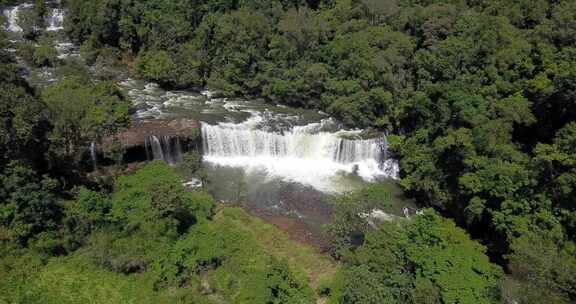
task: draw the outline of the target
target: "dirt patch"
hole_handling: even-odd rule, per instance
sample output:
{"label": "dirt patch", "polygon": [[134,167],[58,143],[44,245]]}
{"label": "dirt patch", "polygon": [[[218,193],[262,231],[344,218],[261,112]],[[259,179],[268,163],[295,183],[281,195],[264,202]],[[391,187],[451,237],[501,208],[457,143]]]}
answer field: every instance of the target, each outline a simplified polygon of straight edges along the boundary
{"label": "dirt patch", "polygon": [[322,253],[328,253],[330,246],[329,242],[326,238],[319,227],[311,224],[302,219],[286,216],[270,214],[264,210],[248,210],[250,214],[254,215],[275,226],[286,233],[289,237],[291,239],[302,244],[311,245],[317,249]]}

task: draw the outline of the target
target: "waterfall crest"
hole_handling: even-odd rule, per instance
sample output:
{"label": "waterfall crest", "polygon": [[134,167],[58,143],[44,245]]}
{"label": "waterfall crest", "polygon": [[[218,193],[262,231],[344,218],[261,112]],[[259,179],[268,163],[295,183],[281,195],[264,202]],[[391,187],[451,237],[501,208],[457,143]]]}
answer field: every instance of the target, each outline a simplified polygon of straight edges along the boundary
{"label": "waterfall crest", "polygon": [[146,142],[145,142],[147,158],[151,160],[162,160],[170,164],[176,164],[182,162],[183,158],[183,152],[181,142],[178,137],[164,136],[157,137],[153,135],[146,138]]}
{"label": "waterfall crest", "polygon": [[223,127],[219,125],[215,126],[204,124],[202,128],[204,154],[214,156],[279,157],[277,158],[290,157],[318,160],[328,160],[344,164],[354,163],[371,160],[379,163],[384,152],[386,138],[377,139],[357,140],[344,139],[339,136],[338,132],[334,133],[325,132],[313,133],[307,132],[306,128],[295,128],[283,134],[249,129]]}

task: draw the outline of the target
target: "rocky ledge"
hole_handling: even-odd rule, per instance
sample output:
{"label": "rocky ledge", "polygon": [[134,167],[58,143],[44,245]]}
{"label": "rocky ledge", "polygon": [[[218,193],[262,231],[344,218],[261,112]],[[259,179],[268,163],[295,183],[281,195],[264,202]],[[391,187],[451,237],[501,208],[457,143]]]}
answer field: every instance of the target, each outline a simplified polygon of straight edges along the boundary
{"label": "rocky ledge", "polygon": [[148,139],[154,136],[158,138],[166,137],[173,138],[178,138],[183,141],[192,141],[198,138],[200,128],[200,124],[198,121],[187,119],[177,119],[175,120],[155,120],[137,121],[129,128],[113,136],[105,138],[102,143],[102,150],[109,151],[118,143],[125,149],[130,149],[136,147],[145,147]]}

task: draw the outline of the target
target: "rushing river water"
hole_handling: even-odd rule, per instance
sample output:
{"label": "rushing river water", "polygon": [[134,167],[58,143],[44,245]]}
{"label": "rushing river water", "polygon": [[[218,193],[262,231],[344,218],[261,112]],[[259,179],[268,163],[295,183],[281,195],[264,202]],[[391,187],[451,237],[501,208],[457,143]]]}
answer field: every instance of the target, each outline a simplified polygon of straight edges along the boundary
{"label": "rushing river water", "polygon": [[387,142],[384,136],[368,139],[362,139],[360,130],[345,130],[336,122],[325,114],[315,111],[290,108],[268,104],[260,101],[251,101],[220,98],[213,98],[209,91],[202,94],[178,91],[165,91],[153,84],[132,80],[128,80],[121,83],[127,90],[138,110],[136,116],[142,119],[194,118],[202,122],[202,134],[204,158],[209,165],[222,167],[241,168],[248,173],[289,182],[299,183],[327,193],[336,193],[351,190],[360,183],[397,178],[398,168],[396,161],[387,157]]}
{"label": "rushing river water", "polygon": [[[326,202],[332,195],[356,189],[368,183],[377,182],[389,183],[396,197],[401,195],[394,185],[399,171],[397,162],[389,157],[386,137],[382,134],[365,139],[363,130],[348,130],[324,113],[270,104],[256,100],[218,98],[211,92],[165,91],[155,84],[132,79],[125,79],[118,84],[125,89],[136,110],[135,119],[160,119],[191,118],[201,122],[204,159],[209,179],[208,189],[219,201],[240,202],[251,209],[273,214],[290,215],[303,220],[311,225],[326,222],[330,209]],[[65,13],[56,3],[46,21],[46,31],[53,35],[60,60],[79,56],[78,47],[71,43],[61,34]],[[24,10],[33,8],[29,3],[5,9],[3,13],[8,21],[4,28],[17,40],[23,29],[18,24],[18,15]],[[40,87],[58,80],[57,70],[48,69],[30,69],[27,78]],[[395,213],[401,213],[401,207],[396,205]],[[155,155],[163,155],[166,151],[155,151]],[[161,149],[162,145],[158,144],[156,150]]]}

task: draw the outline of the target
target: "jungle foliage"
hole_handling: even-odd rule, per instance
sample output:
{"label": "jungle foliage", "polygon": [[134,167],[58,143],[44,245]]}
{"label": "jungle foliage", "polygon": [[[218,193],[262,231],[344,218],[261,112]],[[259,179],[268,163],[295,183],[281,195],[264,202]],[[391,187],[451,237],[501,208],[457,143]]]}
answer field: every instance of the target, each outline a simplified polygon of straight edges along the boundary
{"label": "jungle foliage", "polygon": [[[570,303],[576,301],[576,162],[576,1],[356,0],[174,0],[68,0],[67,35],[82,46],[82,54],[89,63],[112,59],[128,63],[138,76],[172,88],[209,87],[225,95],[260,96],[271,102],[324,110],[350,126],[372,128],[390,133],[391,148],[400,160],[402,188],[422,206],[428,206],[451,218],[484,246],[472,241],[451,222],[430,211],[412,221],[384,225],[377,229],[358,221],[358,208],[373,207],[373,202],[346,207],[347,202],[363,202],[363,195],[352,194],[338,202],[334,227],[330,228],[338,255],[345,265],[339,279],[329,289],[335,303],[413,302],[418,303]],[[86,84],[70,78],[39,95],[20,77],[14,59],[3,51],[0,57],[0,169],[2,174],[0,240],[13,247],[4,265],[25,265],[34,269],[45,262],[45,254],[60,255],[74,251],[92,257],[87,267],[102,269],[93,279],[112,280],[157,269],[164,280],[141,278],[155,289],[171,286],[203,283],[197,273],[206,270],[231,269],[264,297],[270,288],[277,304],[285,297],[308,300],[310,292],[276,260],[231,266],[218,257],[219,252],[244,252],[217,237],[207,218],[194,216],[206,210],[169,191],[163,199],[136,190],[127,176],[113,195],[81,192],[72,200],[89,201],[96,209],[79,231],[70,225],[69,205],[54,193],[60,179],[46,169],[95,136],[114,131],[127,123],[127,109],[121,95],[109,84]],[[219,286],[228,274],[214,274],[222,295],[233,302],[252,298],[234,289],[240,285]],[[49,45],[39,49],[27,49],[32,63],[50,67],[53,54]],[[215,239],[206,240],[213,257],[194,247],[200,235],[186,237],[182,232],[196,228]],[[162,262],[156,259],[158,250],[178,248],[182,251]],[[86,103],[81,107],[63,102],[69,92]],[[280,286],[257,284],[264,273]],[[53,270],[73,273],[74,267],[50,264]],[[25,283],[27,271],[11,272],[15,279]],[[31,296],[17,288],[7,288],[13,296]],[[486,254],[503,269],[506,275],[487,261]],[[127,216],[125,209],[134,208],[139,216]],[[246,274],[247,269],[256,269],[254,277]],[[26,35],[35,39],[32,25]],[[36,255],[30,248],[45,253]]]}
{"label": "jungle foliage", "polygon": [[[305,277],[285,261],[274,257],[261,247],[254,234],[240,228],[234,219],[234,211],[215,222],[215,204],[210,195],[202,191],[190,192],[184,189],[180,176],[163,162],[152,162],[133,173],[116,179],[112,193],[108,194],[80,188],[74,200],[62,202],[53,193],[54,189],[38,187],[29,170],[10,168],[7,173],[9,180],[3,180],[0,196],[2,202],[2,238],[0,272],[0,301],[11,303],[124,303],[128,302],[151,303],[214,303],[218,300],[234,303],[312,303],[314,294]],[[25,246],[18,245],[25,241]]]}

